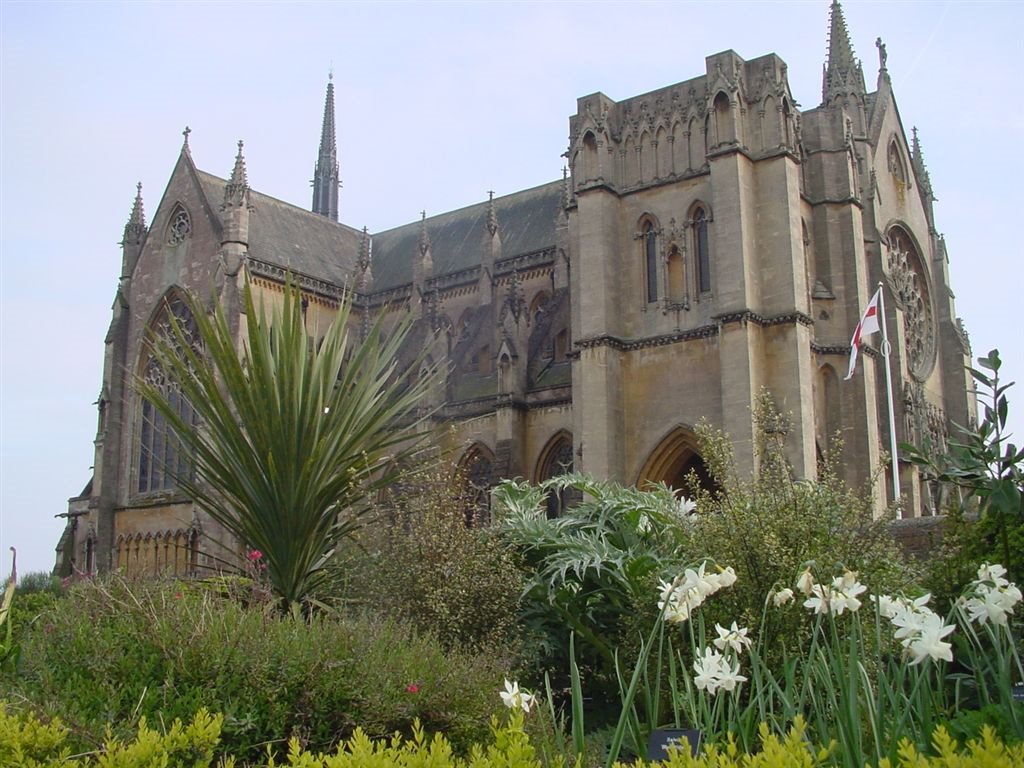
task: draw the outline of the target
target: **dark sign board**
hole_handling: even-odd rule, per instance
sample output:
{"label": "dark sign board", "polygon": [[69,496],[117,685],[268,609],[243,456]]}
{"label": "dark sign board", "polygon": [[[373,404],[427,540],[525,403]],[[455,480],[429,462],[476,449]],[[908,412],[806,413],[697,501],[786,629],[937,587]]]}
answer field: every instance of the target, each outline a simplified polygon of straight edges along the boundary
{"label": "dark sign board", "polygon": [[701,736],[700,731],[693,729],[655,729],[650,735],[646,758],[652,761],[661,761],[669,759],[669,748],[684,749],[684,742],[688,742],[691,753],[695,757],[698,752]]}
{"label": "dark sign board", "polygon": [[1012,701],[1019,702],[1024,702],[1024,683],[1016,683],[1011,688],[1011,693]]}

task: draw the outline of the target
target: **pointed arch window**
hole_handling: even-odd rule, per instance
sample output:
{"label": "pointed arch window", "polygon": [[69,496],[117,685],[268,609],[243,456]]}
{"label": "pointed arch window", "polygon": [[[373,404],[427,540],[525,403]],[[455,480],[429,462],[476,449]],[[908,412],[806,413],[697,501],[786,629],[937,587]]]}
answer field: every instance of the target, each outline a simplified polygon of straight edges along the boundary
{"label": "pointed arch window", "polygon": [[698,207],[693,214],[693,243],[696,272],[699,292],[703,293],[711,291],[710,245],[709,241],[708,218],[706,210],[702,207]]}
{"label": "pointed arch window", "polygon": [[[140,406],[138,440],[136,456],[137,481],[136,488],[138,494],[172,490],[177,486],[175,480],[191,471],[191,463],[187,452],[164,417],[147,398],[142,398]],[[186,344],[194,350],[200,349],[195,321],[184,302],[176,297],[167,301],[151,325],[151,334],[176,346]],[[195,427],[197,419],[190,402],[181,393],[176,383],[169,379],[157,359],[150,354],[141,366],[141,378],[160,391],[184,423]],[[181,337],[172,330],[175,323],[181,331]]]}
{"label": "pointed arch window", "polygon": [[472,446],[460,462],[459,467],[465,486],[467,504],[464,510],[465,520],[467,527],[486,524],[490,518],[490,493],[496,483],[494,454],[484,445],[477,443]]}
{"label": "pointed arch window", "polygon": [[655,302],[658,298],[657,271],[658,262],[657,255],[657,232],[652,221],[646,221],[643,227],[643,242],[645,266],[646,292],[647,302]]}
{"label": "pointed arch window", "polygon": [[192,230],[191,219],[187,210],[179,203],[175,207],[172,211],[168,224],[166,241],[169,246],[177,246],[186,240],[191,236]]}

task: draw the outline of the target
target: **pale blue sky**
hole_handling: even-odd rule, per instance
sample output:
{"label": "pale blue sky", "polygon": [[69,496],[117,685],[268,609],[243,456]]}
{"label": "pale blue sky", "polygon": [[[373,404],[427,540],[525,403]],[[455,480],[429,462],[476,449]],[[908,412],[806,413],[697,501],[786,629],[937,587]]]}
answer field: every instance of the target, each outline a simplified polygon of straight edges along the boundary
{"label": "pale blue sky", "polygon": [[[328,68],[335,72],[343,222],[374,231],[486,199],[487,189],[503,194],[559,178],[576,98],[599,90],[618,100],[693,77],[704,72],[704,56],[729,48],[748,59],[774,51],[788,63],[792,93],[807,108],[819,102],[830,2],[288,3],[196,2],[4,2],[0,4],[0,556],[16,544],[22,571],[50,569],[67,498],[77,494],[89,477],[105,334],[120,265],[118,242],[140,180],[147,211],[155,211],[189,124],[193,158],[201,169],[228,176],[239,137],[244,140],[250,183],[262,192],[308,208]],[[1017,314],[1021,300],[1020,179],[1024,178],[1024,92],[1016,72],[1024,10],[1021,2],[848,2],[842,7],[871,89],[877,74],[876,36],[887,42],[889,69],[904,127],[918,126],[936,195],[937,226],[947,237],[953,286],[977,355],[999,346],[1010,375],[1024,379],[1024,341]],[[1024,425],[1024,382],[1019,386],[1014,424]]]}

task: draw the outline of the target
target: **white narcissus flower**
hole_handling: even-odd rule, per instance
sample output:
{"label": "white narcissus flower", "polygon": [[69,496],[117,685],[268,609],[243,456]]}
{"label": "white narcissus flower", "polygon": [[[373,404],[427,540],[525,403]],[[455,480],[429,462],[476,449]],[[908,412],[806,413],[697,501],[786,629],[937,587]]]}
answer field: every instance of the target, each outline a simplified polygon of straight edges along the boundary
{"label": "white narcissus flower", "polygon": [[695,501],[682,497],[678,501],[678,513],[684,518],[688,518],[695,512],[697,505]]}
{"label": "white narcissus flower", "polygon": [[716,695],[719,690],[733,691],[737,683],[747,681],[746,677],[740,674],[739,664],[730,665],[725,657],[719,652],[708,647],[704,649],[702,656],[695,660],[694,665],[695,672],[694,683],[699,690],[705,690],[712,695]]}
{"label": "white narcissus flower", "polygon": [[643,514],[642,513],[638,521],[637,530],[641,533],[648,533],[651,531],[652,527],[650,519],[647,515]]}
{"label": "white narcissus flower", "polygon": [[1002,565],[985,563],[978,569],[978,579],[972,583],[973,595],[963,600],[963,605],[968,613],[970,622],[985,623],[990,621],[994,624],[1004,626],[1008,625],[1008,615],[1013,613],[1016,606],[1022,599],[1022,592],[1016,585],[1005,578],[1006,569]]}
{"label": "white narcissus flower", "polygon": [[1007,587],[1010,583],[1005,577],[1006,571],[1005,567],[1000,564],[993,564],[983,563],[978,570],[978,581],[990,581],[997,587]]}
{"label": "white narcissus flower", "polygon": [[936,614],[928,610],[919,624],[917,635],[904,641],[905,646],[912,657],[911,665],[916,665],[928,658],[935,660],[942,659],[950,663],[953,659],[951,644],[942,639],[954,631],[955,625],[944,625],[942,619]]}
{"label": "white narcissus flower", "polygon": [[507,708],[512,709],[520,709],[527,714],[536,701],[534,696],[525,689],[520,689],[518,683],[505,679],[504,684],[505,690],[500,692],[501,699]]}
{"label": "white narcissus flower", "polygon": [[775,607],[780,607],[792,601],[794,594],[793,590],[789,588],[786,588],[772,593],[771,596],[773,603]]}
{"label": "white narcissus flower", "polygon": [[734,621],[728,630],[717,623],[715,627],[719,637],[713,641],[714,645],[720,650],[724,651],[727,646],[731,648],[737,653],[742,653],[745,648],[751,646],[751,641],[747,636],[748,632],[748,628],[738,628],[737,623]]}
{"label": "white narcissus flower", "polygon": [[803,606],[817,614],[825,614],[829,613],[830,592],[818,584],[812,584],[809,593],[810,597],[804,601]]}
{"label": "white narcissus flower", "polygon": [[796,585],[797,589],[800,591],[806,596],[810,597],[813,592],[813,588],[816,582],[809,566],[801,574],[798,578]]}
{"label": "white narcissus flower", "polygon": [[699,690],[706,690],[714,696],[718,687],[718,677],[721,655],[709,647],[704,649],[703,656],[694,661],[694,669],[696,673],[694,683]]}
{"label": "white narcissus flower", "polygon": [[727,566],[717,575],[720,586],[726,588],[730,587],[736,582],[737,578],[735,571],[731,566]]}

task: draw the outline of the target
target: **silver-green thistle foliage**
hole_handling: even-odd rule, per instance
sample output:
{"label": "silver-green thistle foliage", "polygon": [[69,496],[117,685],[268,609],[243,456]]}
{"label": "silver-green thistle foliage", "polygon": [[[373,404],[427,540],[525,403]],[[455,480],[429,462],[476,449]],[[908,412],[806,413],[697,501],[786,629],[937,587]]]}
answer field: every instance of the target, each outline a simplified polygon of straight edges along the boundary
{"label": "silver-green thistle foliage", "polygon": [[176,476],[176,485],[245,546],[261,552],[271,587],[285,609],[295,610],[325,590],[335,573],[327,567],[340,541],[356,529],[368,495],[391,482],[394,469],[422,444],[424,420],[416,410],[434,375],[407,376],[420,370],[421,358],[400,370],[398,358],[411,324],[404,320],[386,334],[380,317],[362,338],[353,330],[351,297],[343,300],[323,339],[316,343],[307,335],[300,290],[286,285],[283,300],[272,307],[256,306],[248,283],[244,292],[245,327],[238,340],[219,302],[210,315],[194,296],[187,299],[202,348],[192,350],[177,322],[171,328],[176,339],[151,338],[152,354],[195,411],[198,427],[184,421],[168,395],[144,381],[137,382],[138,389],[167,421],[191,459],[192,471]]}

